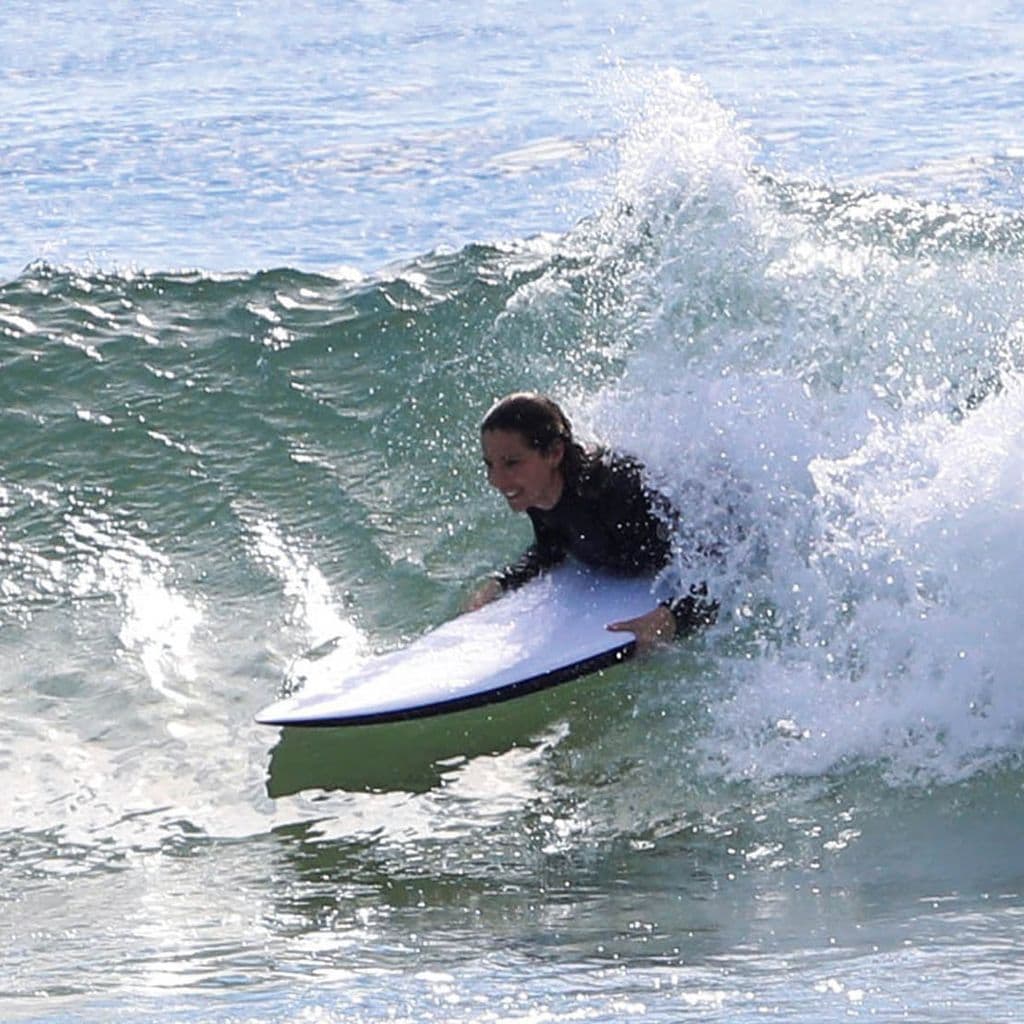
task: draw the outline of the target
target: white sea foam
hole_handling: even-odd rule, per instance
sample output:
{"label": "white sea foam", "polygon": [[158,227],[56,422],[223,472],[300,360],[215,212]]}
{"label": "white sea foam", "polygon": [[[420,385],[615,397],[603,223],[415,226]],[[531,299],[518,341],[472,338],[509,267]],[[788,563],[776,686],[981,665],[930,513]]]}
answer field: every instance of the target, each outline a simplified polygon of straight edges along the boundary
{"label": "white sea foam", "polygon": [[283,590],[293,607],[292,618],[305,632],[307,641],[322,641],[337,637],[336,643],[353,659],[364,644],[363,637],[353,623],[341,611],[327,579],[302,548],[285,535],[279,525],[271,517],[251,513],[240,505],[238,512],[252,537],[254,553],[279,580]]}
{"label": "white sea foam", "polygon": [[[603,223],[634,256],[620,285],[627,294],[620,321],[631,346],[622,375],[597,395],[577,396],[571,410],[582,426],[642,455],[660,486],[683,508],[691,544],[710,541],[727,526],[725,559],[700,566],[724,599],[721,623],[709,641],[717,659],[717,680],[709,690],[712,728],[703,745],[709,770],[752,777],[829,771],[865,761],[886,764],[895,778],[959,778],[1019,753],[1024,745],[1024,701],[1017,682],[1024,655],[1024,611],[1014,591],[1024,566],[1024,390],[1019,382],[1021,282],[1019,258],[957,243],[945,212],[879,194],[841,221],[818,196],[786,210],[751,163],[751,149],[735,121],[695,82],[671,73],[648,82],[638,119],[622,146],[617,198]],[[886,209],[867,241],[851,228],[868,207]]]}

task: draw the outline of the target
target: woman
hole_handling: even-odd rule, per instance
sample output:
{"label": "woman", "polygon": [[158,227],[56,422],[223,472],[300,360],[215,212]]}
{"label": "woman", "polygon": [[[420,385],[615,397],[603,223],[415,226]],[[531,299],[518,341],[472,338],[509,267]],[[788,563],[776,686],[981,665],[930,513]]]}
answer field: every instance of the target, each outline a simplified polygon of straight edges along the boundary
{"label": "woman", "polygon": [[[514,512],[525,512],[533,522],[534,542],[517,562],[498,572],[473,594],[466,606],[470,611],[517,587],[570,555],[589,566],[629,575],[654,574],[668,563],[672,549],[669,522],[675,514],[666,498],[644,486],[642,466],[628,457],[599,450],[585,450],[573,437],[569,421],[556,403],[545,396],[520,392],[502,399],[488,412],[481,426],[481,442],[489,483],[501,492]],[[633,632],[641,650],[715,622],[718,602],[706,600],[706,587],[702,584],[683,597],[663,602],[640,617],[610,624],[609,630]]]}

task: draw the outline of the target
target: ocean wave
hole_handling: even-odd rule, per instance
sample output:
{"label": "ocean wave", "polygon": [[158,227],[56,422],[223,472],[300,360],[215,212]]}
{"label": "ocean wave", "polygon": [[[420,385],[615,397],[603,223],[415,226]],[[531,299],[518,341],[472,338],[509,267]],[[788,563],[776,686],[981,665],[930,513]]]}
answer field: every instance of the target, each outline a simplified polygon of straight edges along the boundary
{"label": "ocean wave", "polygon": [[[478,470],[476,422],[495,395],[527,386],[557,394],[584,435],[633,451],[684,511],[691,538],[729,532],[728,554],[713,580],[727,611],[699,648],[712,668],[699,681],[709,713],[693,743],[706,771],[741,778],[832,772],[865,762],[889,766],[891,780],[963,777],[1020,754],[1024,714],[1011,683],[1023,631],[1008,587],[1021,563],[1018,442],[1023,328],[1020,214],[794,180],[758,168],[754,142],[700,82],[674,73],[646,79],[619,145],[607,202],[567,233],[420,255],[369,275],[277,269],[241,274],[109,272],[36,263],[0,289],[0,383],[7,453],[1,482],[5,620],[21,629],[11,648],[28,643],[39,616],[63,615],[90,630],[83,652],[63,651],[54,673],[77,677],[91,658],[120,652],[121,692],[162,692],[168,722],[183,715],[204,663],[233,676],[213,637],[256,665],[257,690],[241,708],[231,685],[219,694],[223,714],[243,715],[275,692],[286,664],[329,629],[392,645],[452,613],[467,582],[518,550],[526,535],[491,503]],[[81,522],[112,524],[83,550]],[[693,686],[693,666],[679,653],[677,688]]]}

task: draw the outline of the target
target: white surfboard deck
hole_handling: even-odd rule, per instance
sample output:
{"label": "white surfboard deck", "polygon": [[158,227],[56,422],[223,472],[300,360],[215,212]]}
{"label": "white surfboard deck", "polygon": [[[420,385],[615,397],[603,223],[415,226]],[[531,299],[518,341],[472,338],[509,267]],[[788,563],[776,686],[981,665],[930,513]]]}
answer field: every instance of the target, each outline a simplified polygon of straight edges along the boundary
{"label": "white surfboard deck", "polygon": [[611,632],[607,624],[639,616],[656,606],[649,579],[611,577],[574,566],[561,567],[478,610],[459,617],[431,631],[401,650],[369,658],[355,667],[349,662],[332,677],[328,656],[300,692],[268,706],[255,716],[261,724],[288,726],[334,726],[379,723],[446,713],[517,697],[594,672],[630,657],[635,652],[635,638],[631,632]]}

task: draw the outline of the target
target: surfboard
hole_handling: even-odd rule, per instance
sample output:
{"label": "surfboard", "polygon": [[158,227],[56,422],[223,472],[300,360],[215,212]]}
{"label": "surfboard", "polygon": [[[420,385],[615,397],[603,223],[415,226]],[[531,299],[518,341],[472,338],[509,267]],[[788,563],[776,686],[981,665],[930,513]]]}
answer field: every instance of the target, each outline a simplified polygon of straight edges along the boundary
{"label": "surfboard", "polygon": [[447,713],[520,697],[620,663],[635,654],[636,641],[632,633],[607,631],[608,623],[635,617],[655,607],[650,579],[612,577],[573,565],[560,567],[476,611],[464,614],[434,629],[402,649],[369,658],[354,666],[346,654],[343,668],[333,669],[330,655],[312,663],[301,691],[265,707],[255,716],[258,723],[279,726],[337,726],[382,723]]}

